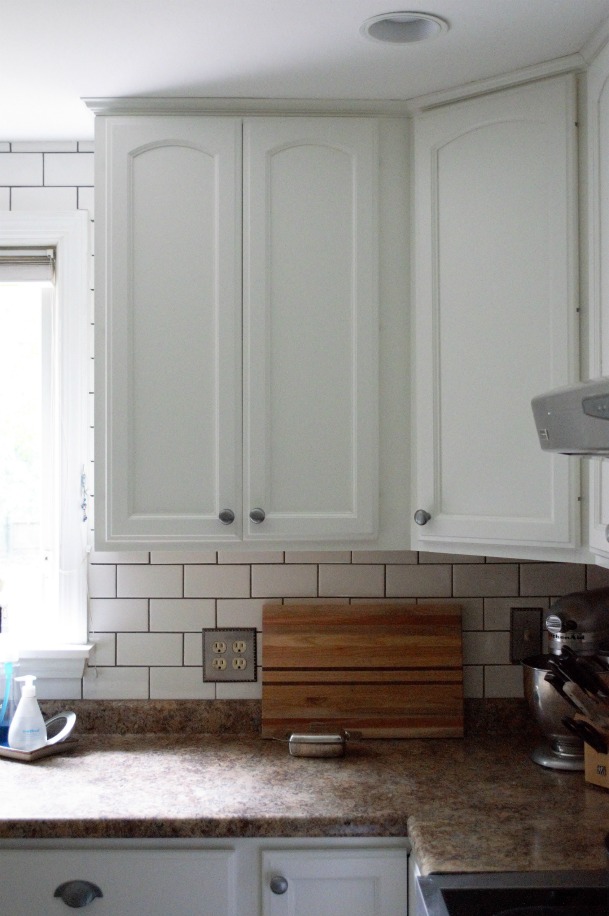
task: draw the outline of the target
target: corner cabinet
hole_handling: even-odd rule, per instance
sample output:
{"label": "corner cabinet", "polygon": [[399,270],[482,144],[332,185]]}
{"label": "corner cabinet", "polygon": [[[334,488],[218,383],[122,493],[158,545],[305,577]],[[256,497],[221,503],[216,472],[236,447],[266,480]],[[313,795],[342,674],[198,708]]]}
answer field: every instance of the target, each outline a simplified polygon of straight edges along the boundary
{"label": "corner cabinet", "polygon": [[577,183],[575,81],[569,74],[451,104],[417,115],[414,126],[414,344],[415,410],[412,545],[414,549],[575,561],[580,535],[578,461],[541,452],[529,403],[533,395],[574,381],[578,376]]}
{"label": "corner cabinet", "polygon": [[286,544],[376,543],[379,525],[379,123],[372,117],[244,117],[132,114],[96,117],[96,300],[95,531],[97,548],[158,549]]}

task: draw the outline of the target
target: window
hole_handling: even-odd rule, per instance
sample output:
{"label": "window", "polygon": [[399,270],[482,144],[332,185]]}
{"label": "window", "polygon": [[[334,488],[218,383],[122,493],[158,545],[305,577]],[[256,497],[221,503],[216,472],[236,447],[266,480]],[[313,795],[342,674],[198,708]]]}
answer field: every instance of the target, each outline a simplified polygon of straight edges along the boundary
{"label": "window", "polygon": [[[54,659],[53,676],[62,676],[57,664],[71,658],[82,661],[86,654],[87,622],[86,575],[87,546],[86,495],[89,289],[86,214],[77,211],[63,214],[0,213],[0,489],[0,578],[4,584],[0,600],[8,610],[2,629],[14,637],[23,659],[36,658],[36,670],[42,674],[40,658]],[[22,259],[24,255],[37,255],[35,262]]]}

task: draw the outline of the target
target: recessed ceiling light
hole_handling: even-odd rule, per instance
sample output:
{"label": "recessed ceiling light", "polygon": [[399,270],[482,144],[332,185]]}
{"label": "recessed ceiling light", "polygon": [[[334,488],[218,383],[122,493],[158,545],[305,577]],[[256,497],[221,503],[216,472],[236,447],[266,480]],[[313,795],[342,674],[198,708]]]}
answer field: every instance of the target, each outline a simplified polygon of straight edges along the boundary
{"label": "recessed ceiling light", "polygon": [[447,31],[449,27],[448,23],[442,18],[430,14],[415,12],[400,11],[378,15],[367,20],[361,28],[362,34],[374,40],[391,43],[411,43],[434,38]]}

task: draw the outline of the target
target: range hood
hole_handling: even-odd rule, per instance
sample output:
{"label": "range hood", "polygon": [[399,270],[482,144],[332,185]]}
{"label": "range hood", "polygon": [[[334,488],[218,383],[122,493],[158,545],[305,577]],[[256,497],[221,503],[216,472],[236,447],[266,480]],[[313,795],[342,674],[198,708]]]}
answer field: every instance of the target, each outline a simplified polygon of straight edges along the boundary
{"label": "range hood", "polygon": [[557,389],[533,398],[531,403],[541,446],[544,450],[570,455],[609,456],[609,376]]}

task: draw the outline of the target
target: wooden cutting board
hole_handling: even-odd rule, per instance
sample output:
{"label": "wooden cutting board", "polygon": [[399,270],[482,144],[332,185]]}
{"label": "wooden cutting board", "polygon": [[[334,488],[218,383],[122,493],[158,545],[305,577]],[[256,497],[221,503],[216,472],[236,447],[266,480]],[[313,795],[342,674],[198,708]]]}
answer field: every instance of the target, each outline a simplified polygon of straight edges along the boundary
{"label": "wooden cutting board", "polygon": [[463,737],[463,694],[461,606],[453,604],[413,605],[369,604],[358,605],[264,605],[263,614],[262,737],[276,737],[309,730],[313,722],[333,731],[342,728],[359,732],[366,738]]}

